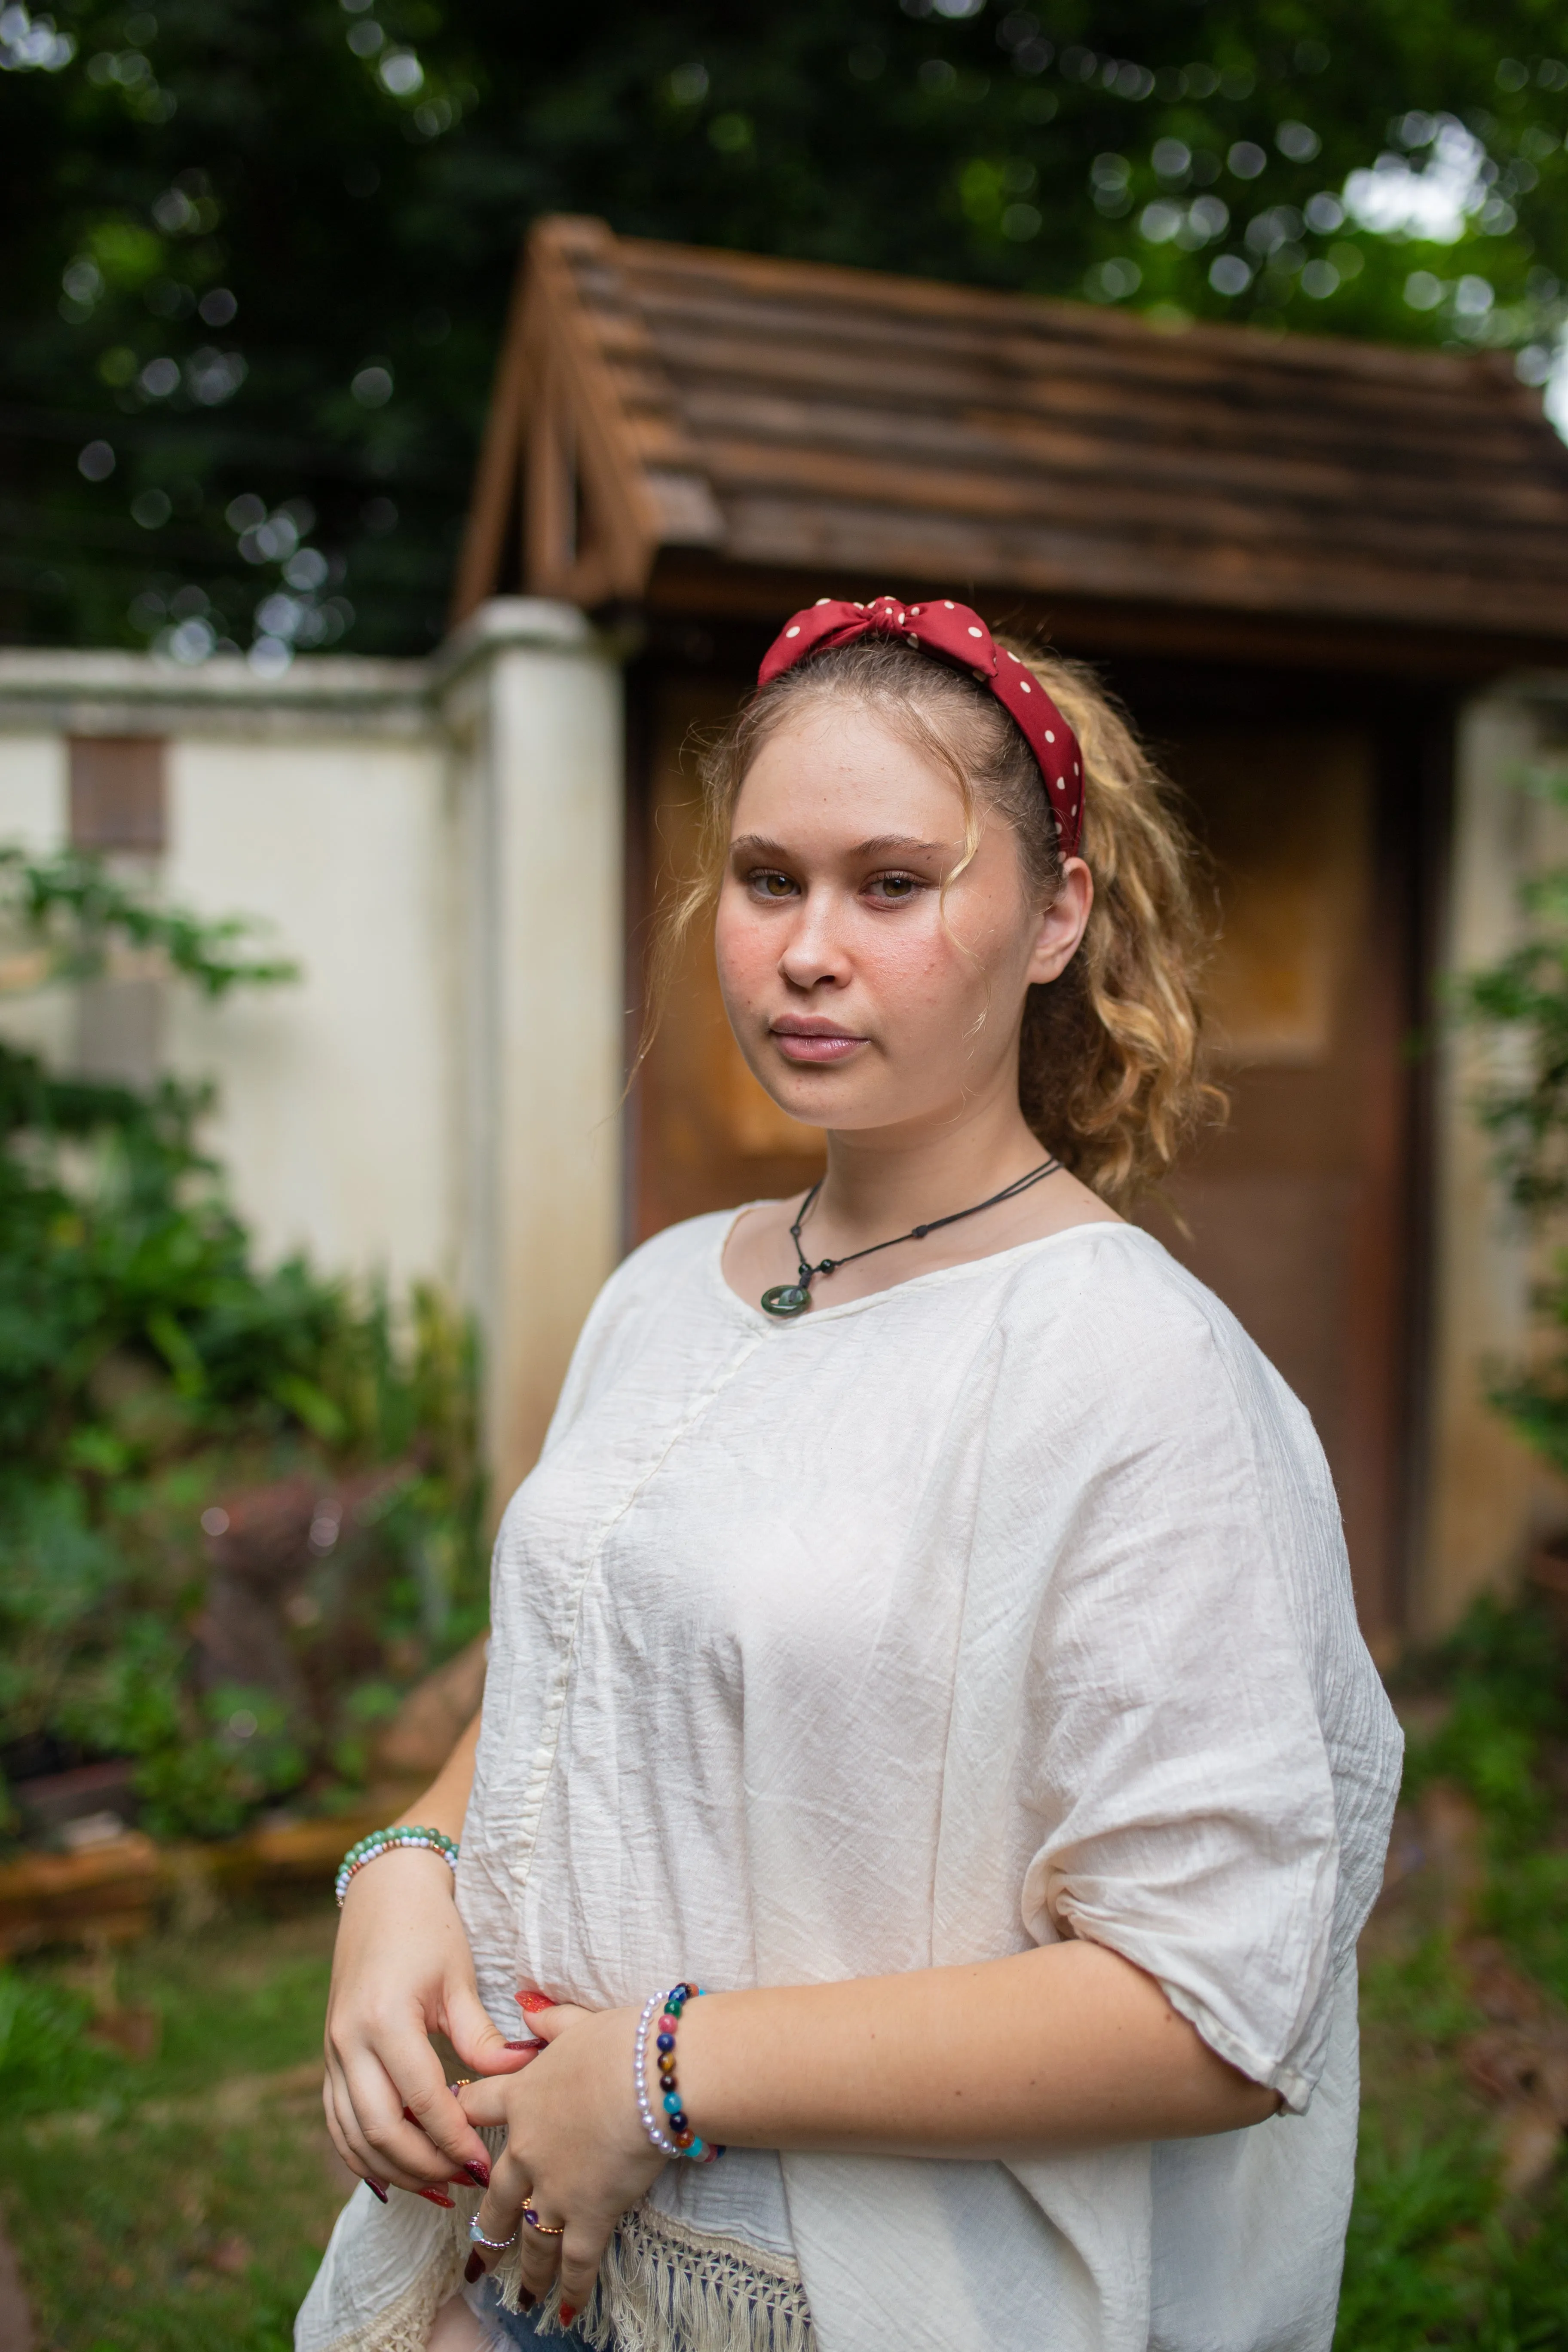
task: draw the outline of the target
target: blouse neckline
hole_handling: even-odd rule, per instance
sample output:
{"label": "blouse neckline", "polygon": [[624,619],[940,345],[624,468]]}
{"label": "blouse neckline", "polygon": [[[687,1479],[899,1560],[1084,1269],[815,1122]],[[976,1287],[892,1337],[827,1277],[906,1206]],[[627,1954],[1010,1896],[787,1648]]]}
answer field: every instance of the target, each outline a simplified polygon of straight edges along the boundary
{"label": "blouse neckline", "polygon": [[714,1247],[705,1255],[710,1276],[723,1297],[752,1329],[775,1331],[819,1326],[826,1321],[843,1318],[910,1292],[922,1292],[994,1269],[1001,1269],[1053,1246],[1091,1234],[1135,1234],[1142,1243],[1152,1239],[1142,1227],[1124,1220],[1118,1223],[1091,1219],[960,1263],[916,1274],[857,1298],[813,1307],[798,1320],[774,1318],[741,1296],[729,1283],[722,1267],[723,1254],[738,1220],[752,1207],[768,1204],[758,1201],[742,1204],[720,1225]]}

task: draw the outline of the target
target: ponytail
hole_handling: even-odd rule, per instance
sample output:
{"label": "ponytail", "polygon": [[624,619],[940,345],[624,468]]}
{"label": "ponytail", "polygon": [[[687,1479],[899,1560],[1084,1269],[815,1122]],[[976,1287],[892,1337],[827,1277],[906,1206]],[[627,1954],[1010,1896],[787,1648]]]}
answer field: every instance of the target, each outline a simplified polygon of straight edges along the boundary
{"label": "ponytail", "polygon": [[1194,1129],[1225,1116],[1226,1097],[1205,1076],[1204,1024],[1197,987],[1208,944],[1194,887],[1199,857],[1171,793],[1123,713],[1087,665],[1017,649],[1071,725],[1082,747],[1086,781],[1083,856],[1094,880],[1094,902],[1079,950],[1058,982],[1027,992],[1020,1053],[1020,1105],[1030,1126],[1078,1175],[1110,1203],[1121,1208],[1166,1174]]}

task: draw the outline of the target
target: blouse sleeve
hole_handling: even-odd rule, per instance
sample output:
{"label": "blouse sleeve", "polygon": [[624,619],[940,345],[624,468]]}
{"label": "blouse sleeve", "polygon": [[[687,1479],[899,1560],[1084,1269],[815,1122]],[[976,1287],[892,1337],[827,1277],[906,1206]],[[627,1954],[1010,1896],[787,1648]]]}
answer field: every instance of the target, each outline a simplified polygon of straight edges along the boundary
{"label": "blouse sleeve", "polygon": [[1334,1918],[1341,1859],[1334,1787],[1313,1658],[1314,1622],[1351,1611],[1348,1570],[1329,1475],[1305,1414],[1235,1326],[1228,1334],[1188,1310],[1152,1346],[1106,1337],[1106,1363],[1084,1370],[1083,1391],[1109,1400],[1088,1435],[1092,1471],[1046,1586],[1030,1667],[1031,1811],[1042,1832],[1022,1887],[1024,1926],[1037,1942],[1070,1935],[1104,1943],[1146,1971],[1220,2056],[1301,2110],[1325,2058],[1335,1953]]}

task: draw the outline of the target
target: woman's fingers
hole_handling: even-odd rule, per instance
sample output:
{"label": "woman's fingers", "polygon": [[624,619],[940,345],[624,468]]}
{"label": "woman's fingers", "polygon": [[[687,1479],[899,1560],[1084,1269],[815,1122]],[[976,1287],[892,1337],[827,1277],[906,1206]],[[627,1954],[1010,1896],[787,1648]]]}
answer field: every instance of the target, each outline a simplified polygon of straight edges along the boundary
{"label": "woman's fingers", "polygon": [[463,2085],[455,2095],[468,2126],[506,2126],[509,2122],[509,2100],[507,2093],[507,2078],[480,2078]]}
{"label": "woman's fingers", "polygon": [[[508,2148],[496,2162],[489,2188],[475,2217],[479,2236],[491,2243],[475,2245],[487,2268],[496,2261],[497,2252],[516,2235],[523,2283],[537,2298],[546,2294],[553,2278],[561,2240],[533,2229],[522,2219],[522,2207],[531,2195],[531,2185],[519,2161]],[[549,2221],[556,2218],[542,2211],[541,2220]]]}
{"label": "woman's fingers", "polygon": [[[489,2153],[465,2111],[460,2097],[447,2085],[441,2067],[431,2051],[432,2066],[416,2084],[405,2084],[404,2119],[416,2121],[440,2157],[445,2178],[458,2170],[466,2171],[478,2186],[485,2187],[489,2176]],[[536,2053],[521,2053],[511,2070],[529,2064]]]}
{"label": "woman's fingers", "polygon": [[523,2007],[529,2029],[547,2044],[563,2033],[583,2023],[597,2013],[577,2004],[565,2002],[550,2004],[541,2008],[533,2006],[531,1999]]}
{"label": "woman's fingers", "polygon": [[572,2222],[560,2243],[561,2313],[565,2325],[586,2305],[593,2293],[599,2266],[611,2233],[606,2230],[598,2233]]}
{"label": "woman's fingers", "polygon": [[421,2032],[385,2037],[378,2047],[363,2045],[336,2053],[343,2088],[338,2112],[346,2136],[363,2145],[367,2168],[379,2179],[414,2189],[441,2185],[460,2170],[481,2188],[489,2177],[488,2151],[446,2084],[438,2059]]}
{"label": "woman's fingers", "polygon": [[382,2160],[375,2157],[357,2127],[351,2101],[340,2070],[329,2064],[323,2083],[323,2106],[330,2136],[337,2151],[350,2170],[371,2182],[384,2202],[386,2187]]}
{"label": "woman's fingers", "polygon": [[[560,2237],[534,2230],[524,2218],[519,2221],[519,2253],[523,2278],[531,2292],[541,2298],[548,2293],[559,2264],[563,2242]],[[547,2222],[554,2218],[541,2209],[541,2220]]]}
{"label": "woman's fingers", "polygon": [[482,2074],[506,2074],[517,2071],[537,2054],[537,2041],[531,2037],[531,2021],[524,2030],[531,2038],[507,2041],[488,2016],[471,1982],[448,1988],[443,2002],[442,2026],[465,2067]]}
{"label": "woman's fingers", "polygon": [[322,2102],[324,2117],[329,2136],[338,2156],[353,2170],[362,2169],[357,2158],[339,2121],[332,2069],[329,2066],[324,2070],[322,2086]]}

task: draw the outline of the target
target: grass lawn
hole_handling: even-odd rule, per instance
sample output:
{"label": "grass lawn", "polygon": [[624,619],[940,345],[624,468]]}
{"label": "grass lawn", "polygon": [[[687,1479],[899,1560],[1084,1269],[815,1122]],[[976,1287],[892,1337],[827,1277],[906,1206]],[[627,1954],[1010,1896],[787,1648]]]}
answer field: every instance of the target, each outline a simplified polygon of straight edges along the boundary
{"label": "grass lawn", "polygon": [[[154,2049],[142,2058],[83,2050],[75,2032],[82,1993],[109,1996],[103,1972],[61,1962],[20,1968],[12,1979],[26,1990],[12,2022],[5,2088],[20,2074],[23,2113],[0,2139],[0,2176],[7,2226],[33,2309],[39,2352],[281,2352],[292,2343],[292,2318],[351,2184],[327,2140],[320,2109],[321,2027],[336,1913],[331,1896],[291,1917],[235,1916],[184,1935],[163,1934],[130,1948],[113,1965],[121,2030]],[[50,2097],[52,2077],[68,2096]]]}
{"label": "grass lawn", "polygon": [[[1481,1612],[1428,1676],[1401,1697],[1414,1736],[1389,1888],[1363,1941],[1363,2105],[1360,2172],[1335,2352],[1568,2352],[1568,2178],[1560,2130],[1568,2125],[1568,1676],[1549,1625],[1529,1612]],[[288,1916],[237,1913],[132,1947],[113,1966],[44,1958],[0,1974],[0,2194],[34,2310],[38,2352],[288,2352],[292,2318],[350,2183],[327,2142],[319,2105],[321,2023],[335,1915],[330,1899]],[[122,2055],[83,2040],[82,2022],[93,2003],[143,2055]]]}

